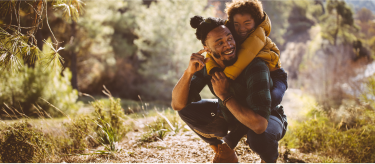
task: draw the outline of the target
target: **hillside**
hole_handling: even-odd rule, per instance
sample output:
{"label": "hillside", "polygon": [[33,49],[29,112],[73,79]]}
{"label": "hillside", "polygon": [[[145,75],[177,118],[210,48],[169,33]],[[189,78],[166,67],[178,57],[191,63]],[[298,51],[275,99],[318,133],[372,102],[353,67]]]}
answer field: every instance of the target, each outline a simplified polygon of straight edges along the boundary
{"label": "hillside", "polygon": [[374,13],[375,13],[375,2],[372,0],[345,0],[346,4],[347,2],[349,6],[352,6],[355,11],[355,12],[361,9],[362,8],[366,8],[370,10]]}

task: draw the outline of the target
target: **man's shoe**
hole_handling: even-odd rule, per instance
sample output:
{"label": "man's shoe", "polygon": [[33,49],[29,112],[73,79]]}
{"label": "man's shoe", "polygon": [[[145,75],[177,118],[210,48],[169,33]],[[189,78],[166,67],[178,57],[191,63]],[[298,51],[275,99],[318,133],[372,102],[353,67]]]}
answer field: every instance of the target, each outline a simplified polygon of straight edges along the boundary
{"label": "man's shoe", "polygon": [[210,145],[212,149],[213,149],[215,153],[215,157],[213,158],[212,163],[238,163],[238,159],[234,150],[230,148],[227,144],[223,143],[225,144],[211,145]]}
{"label": "man's shoe", "polygon": [[[261,160],[261,163],[268,163],[263,160]],[[273,162],[271,163],[277,163],[277,159]]]}

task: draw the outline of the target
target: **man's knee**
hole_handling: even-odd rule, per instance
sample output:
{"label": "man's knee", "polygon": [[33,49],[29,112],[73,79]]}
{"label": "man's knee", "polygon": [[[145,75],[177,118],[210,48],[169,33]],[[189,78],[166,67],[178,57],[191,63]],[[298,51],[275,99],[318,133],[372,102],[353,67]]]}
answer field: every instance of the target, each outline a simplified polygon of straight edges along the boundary
{"label": "man's knee", "polygon": [[182,110],[178,111],[178,113],[183,121],[191,123],[209,123],[212,118],[211,113],[215,112],[217,109],[217,101],[209,100],[202,100],[200,101],[191,103],[185,106]]}
{"label": "man's knee", "polygon": [[270,138],[269,134],[266,132],[265,132],[261,134],[257,134],[254,132],[250,131],[248,134],[248,138],[247,142],[252,150],[258,154],[260,155],[261,159],[267,162],[273,162],[277,159],[278,155],[278,142],[274,139]]}

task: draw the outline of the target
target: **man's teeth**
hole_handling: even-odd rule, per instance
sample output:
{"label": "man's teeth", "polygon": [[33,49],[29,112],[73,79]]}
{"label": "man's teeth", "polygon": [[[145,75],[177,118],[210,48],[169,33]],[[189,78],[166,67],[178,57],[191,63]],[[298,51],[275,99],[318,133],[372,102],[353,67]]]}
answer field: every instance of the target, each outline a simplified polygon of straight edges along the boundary
{"label": "man's teeth", "polygon": [[227,55],[233,53],[233,50],[230,51],[225,53]]}

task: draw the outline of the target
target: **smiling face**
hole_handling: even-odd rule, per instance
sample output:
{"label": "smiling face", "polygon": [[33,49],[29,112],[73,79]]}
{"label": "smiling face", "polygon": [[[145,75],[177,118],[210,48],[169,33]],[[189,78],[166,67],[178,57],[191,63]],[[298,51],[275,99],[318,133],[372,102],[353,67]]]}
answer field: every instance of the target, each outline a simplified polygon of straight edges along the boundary
{"label": "smiling face", "polygon": [[246,38],[247,36],[255,26],[255,22],[251,15],[246,13],[244,14],[235,14],[233,17],[234,26],[236,33],[239,37],[242,40]]}
{"label": "smiling face", "polygon": [[204,46],[208,51],[209,52],[214,55],[214,60],[215,60],[217,64],[224,68],[226,66],[233,65],[236,60],[237,60],[236,51],[236,45],[232,34],[228,28],[223,25],[221,25],[212,30],[207,34],[206,45],[207,46]]}

